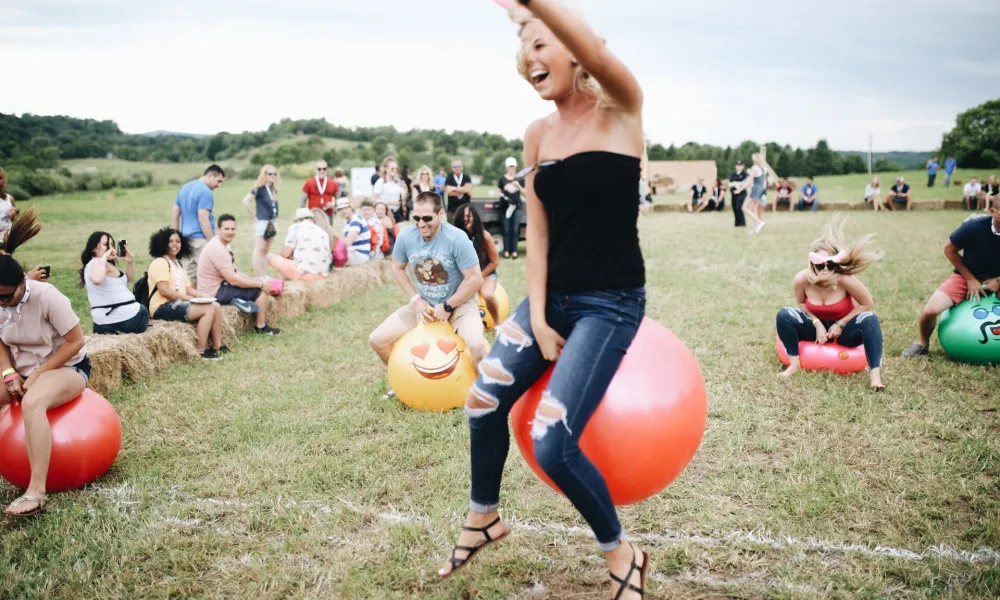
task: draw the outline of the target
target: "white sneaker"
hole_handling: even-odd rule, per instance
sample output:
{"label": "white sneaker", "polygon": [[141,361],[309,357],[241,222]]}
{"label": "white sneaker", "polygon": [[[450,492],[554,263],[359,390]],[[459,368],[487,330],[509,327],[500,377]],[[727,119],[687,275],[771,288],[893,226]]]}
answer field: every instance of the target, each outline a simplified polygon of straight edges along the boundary
{"label": "white sneaker", "polygon": [[393,389],[389,388],[385,395],[383,395],[382,399],[385,400],[395,397],[396,395]]}
{"label": "white sneaker", "polygon": [[758,224],[758,225],[754,231],[754,233],[759,233],[764,227],[766,223],[762,221]]}

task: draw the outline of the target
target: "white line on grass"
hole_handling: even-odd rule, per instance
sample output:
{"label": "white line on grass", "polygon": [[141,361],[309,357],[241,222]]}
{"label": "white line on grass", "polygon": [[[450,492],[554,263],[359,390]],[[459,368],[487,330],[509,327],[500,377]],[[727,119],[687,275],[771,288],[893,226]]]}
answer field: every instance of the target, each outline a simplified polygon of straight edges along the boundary
{"label": "white line on grass", "polygon": [[[698,544],[703,545],[725,545],[729,543],[743,543],[767,547],[777,550],[795,550],[845,554],[852,553],[870,556],[916,561],[932,559],[944,559],[973,564],[1000,563],[1000,551],[985,547],[973,551],[961,550],[945,545],[931,546],[920,552],[880,544],[873,547],[859,544],[830,541],[812,537],[801,538],[744,531],[716,531],[709,535],[675,533],[647,533],[631,534],[630,538],[656,545]],[[530,522],[511,516],[504,519],[512,530],[541,535],[556,533],[580,536],[593,537],[592,531],[583,527],[537,521]],[[418,523],[426,525],[432,522],[427,515],[411,514],[362,507],[342,498],[337,498],[340,505],[354,513],[375,515],[382,520],[399,524]],[[249,508],[252,504],[241,501],[199,497],[187,494],[174,485],[169,491],[170,500],[176,500],[234,508]],[[88,487],[121,507],[134,507],[138,502],[131,499],[137,491],[127,483],[117,488],[105,488],[97,485]],[[319,501],[299,501],[289,498],[278,498],[276,504],[285,508],[330,515],[337,509]]]}

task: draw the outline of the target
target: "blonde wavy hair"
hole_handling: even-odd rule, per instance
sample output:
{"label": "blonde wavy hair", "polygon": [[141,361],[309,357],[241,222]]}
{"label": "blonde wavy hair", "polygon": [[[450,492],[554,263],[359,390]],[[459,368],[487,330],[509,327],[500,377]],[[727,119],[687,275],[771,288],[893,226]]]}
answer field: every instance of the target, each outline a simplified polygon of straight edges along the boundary
{"label": "blonde wavy hair", "polygon": [[847,243],[844,231],[845,218],[837,215],[824,228],[820,237],[811,244],[810,252],[825,251],[831,258],[843,252],[845,257],[839,262],[839,266],[833,270],[819,270],[809,261],[809,283],[822,288],[833,288],[838,284],[839,278],[843,275],[856,275],[861,273],[883,257],[883,253],[874,244],[875,234],[868,234],[851,243]]}
{"label": "blonde wavy hair", "polygon": [[[575,68],[573,83],[573,91],[594,97],[597,103],[597,107],[601,109],[615,107],[614,102],[601,87],[599,83],[587,72],[578,63]],[[518,36],[520,37],[527,25],[536,21],[540,22],[529,10],[515,1],[508,10],[508,16],[518,27]],[[530,73],[528,67],[528,62],[524,50],[524,45],[522,41],[522,48],[517,54],[517,63],[518,71],[522,78],[531,83]],[[557,0],[558,4],[582,19],[584,18],[583,12],[576,7],[571,5],[567,0]]]}
{"label": "blonde wavy hair", "polygon": [[[252,189],[255,190],[268,185],[267,176],[267,171],[274,170],[277,174],[278,170],[274,165],[266,164],[260,170]],[[273,186],[271,186],[272,193],[276,193],[278,189],[278,177]]]}
{"label": "blonde wavy hair", "polygon": [[418,183],[422,182],[421,177],[425,172],[428,176],[428,183],[432,188],[434,184],[433,180],[435,175],[428,165],[422,165],[418,170],[414,181]]}

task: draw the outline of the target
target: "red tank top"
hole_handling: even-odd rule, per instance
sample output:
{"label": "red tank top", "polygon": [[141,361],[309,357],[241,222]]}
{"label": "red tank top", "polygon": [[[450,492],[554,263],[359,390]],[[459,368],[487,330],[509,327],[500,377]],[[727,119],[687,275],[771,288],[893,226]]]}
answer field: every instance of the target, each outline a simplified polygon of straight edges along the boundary
{"label": "red tank top", "polygon": [[805,304],[807,309],[818,318],[823,321],[837,321],[848,315],[853,310],[855,305],[853,300],[849,295],[840,301],[831,305],[820,305],[814,304],[807,300]]}

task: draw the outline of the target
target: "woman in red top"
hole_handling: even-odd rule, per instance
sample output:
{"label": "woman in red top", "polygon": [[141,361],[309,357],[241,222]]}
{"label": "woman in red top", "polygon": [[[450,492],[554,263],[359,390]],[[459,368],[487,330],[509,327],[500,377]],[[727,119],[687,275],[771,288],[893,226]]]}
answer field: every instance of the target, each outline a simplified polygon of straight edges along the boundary
{"label": "woman in red top", "polygon": [[849,246],[845,241],[842,220],[835,220],[826,227],[821,237],[813,243],[809,256],[809,268],[799,272],[792,281],[798,307],[787,307],[778,312],[777,319],[778,335],[790,359],[790,366],[780,374],[789,378],[801,369],[797,348],[800,341],[814,341],[820,344],[835,340],[843,346],[852,347],[864,345],[870,376],[871,389],[878,391],[886,389],[881,379],[881,368],[883,337],[878,318],[871,312],[873,299],[866,286],[856,277],[881,257],[872,244],[873,235],[867,235]]}

